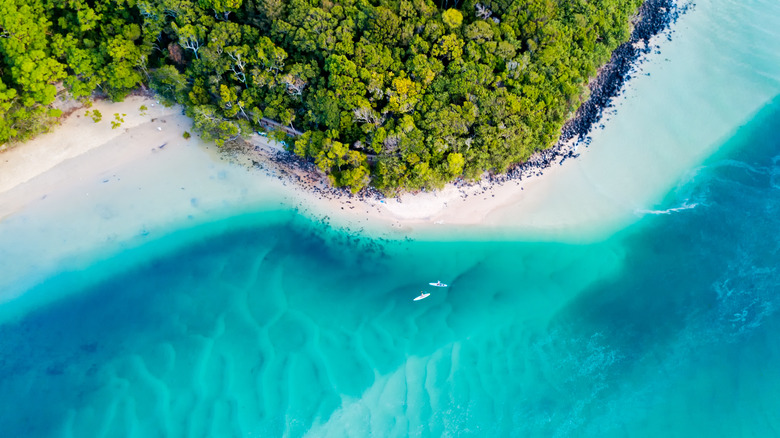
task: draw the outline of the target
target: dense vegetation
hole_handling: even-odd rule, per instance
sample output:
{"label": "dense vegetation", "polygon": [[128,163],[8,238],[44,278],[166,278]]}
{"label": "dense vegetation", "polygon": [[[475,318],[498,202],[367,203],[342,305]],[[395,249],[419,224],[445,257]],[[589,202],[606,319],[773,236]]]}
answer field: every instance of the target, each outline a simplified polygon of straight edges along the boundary
{"label": "dense vegetation", "polygon": [[629,20],[642,0],[441,0],[437,5],[429,0],[0,0],[0,113],[0,143],[33,135],[59,112],[50,108],[60,83],[76,98],[87,98],[97,91],[117,100],[144,83],[166,100],[183,104],[199,132],[219,143],[256,131],[265,117],[304,132],[288,144],[297,155],[310,158],[338,184],[358,190],[370,183],[384,191],[436,187],[457,177],[476,178],[485,170],[500,172],[555,142],[565,121],[583,100],[587,80],[629,34]]}

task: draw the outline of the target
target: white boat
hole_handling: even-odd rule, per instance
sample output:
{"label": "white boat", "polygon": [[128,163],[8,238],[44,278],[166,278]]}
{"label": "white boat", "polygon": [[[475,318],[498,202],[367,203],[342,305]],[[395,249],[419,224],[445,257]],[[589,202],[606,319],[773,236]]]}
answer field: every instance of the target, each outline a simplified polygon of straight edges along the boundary
{"label": "white boat", "polygon": [[442,281],[438,281],[434,283],[434,282],[429,283],[429,285],[437,287],[448,287],[448,285],[441,282]]}
{"label": "white boat", "polygon": [[414,301],[416,301],[424,299],[431,295],[429,294],[431,293],[421,293],[421,295],[414,298]]}

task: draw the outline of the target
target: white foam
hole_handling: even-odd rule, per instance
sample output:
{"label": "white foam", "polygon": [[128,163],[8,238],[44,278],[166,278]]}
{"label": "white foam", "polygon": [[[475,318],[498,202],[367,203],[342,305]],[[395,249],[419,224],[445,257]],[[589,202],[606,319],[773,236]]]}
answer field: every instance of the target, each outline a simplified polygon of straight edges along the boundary
{"label": "white foam", "polygon": [[667,215],[676,212],[688,210],[692,209],[698,206],[698,203],[693,203],[689,204],[684,202],[680,207],[674,207],[662,210],[652,210],[640,209],[635,212],[640,215],[650,214],[655,215]]}

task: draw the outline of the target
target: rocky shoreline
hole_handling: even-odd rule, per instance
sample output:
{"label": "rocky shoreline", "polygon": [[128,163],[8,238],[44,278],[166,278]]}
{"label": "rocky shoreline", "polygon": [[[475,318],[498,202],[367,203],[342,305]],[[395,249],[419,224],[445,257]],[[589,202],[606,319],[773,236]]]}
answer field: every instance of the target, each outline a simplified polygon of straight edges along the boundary
{"label": "rocky shoreline", "polygon": [[[579,157],[577,150],[580,145],[588,146],[590,132],[599,125],[606,110],[613,107],[612,100],[620,94],[624,85],[632,76],[642,55],[649,54],[655,49],[650,42],[651,38],[667,30],[692,4],[678,5],[678,0],[646,0],[639,9],[629,41],[622,44],[613,52],[610,61],[600,69],[597,75],[589,84],[590,96],[563,127],[559,141],[552,147],[533,154],[528,160],[513,167],[505,174],[487,174],[481,181],[474,183],[458,179],[453,183],[460,191],[464,198],[475,192],[485,192],[486,185],[502,184],[512,181],[518,182],[530,177],[543,175],[544,170],[557,163],[562,164],[566,159]],[[333,187],[311,161],[303,160],[291,153],[246,142],[234,148],[229,148],[234,155],[245,155],[254,167],[263,169],[273,176],[300,186],[321,196],[332,198],[344,197],[361,200],[386,198],[380,191],[369,187],[354,195],[347,189]],[[671,39],[671,33],[666,37]]]}
{"label": "rocky shoreline", "polygon": [[[588,146],[590,142],[589,134],[600,122],[606,110],[613,107],[612,100],[618,96],[636,68],[641,56],[651,53],[655,48],[651,46],[650,39],[667,30],[684,13],[690,8],[693,4],[678,5],[676,0],[646,0],[639,9],[629,41],[622,44],[613,52],[610,61],[600,69],[598,75],[589,83],[590,93],[588,100],[581,105],[573,117],[563,127],[560,139],[553,147],[536,153],[525,162],[517,165],[503,175],[489,175],[489,180],[494,183],[501,183],[511,180],[521,180],[528,177],[541,175],[545,169],[556,163],[562,164],[565,160],[579,156],[577,150],[580,144]],[[671,40],[671,34],[666,37]]]}
{"label": "rocky shoreline", "polygon": [[[575,139],[579,141],[584,141],[591,130],[599,123],[605,110],[612,107],[611,100],[619,95],[626,81],[630,79],[640,57],[653,51],[650,39],[668,29],[690,6],[678,6],[676,0],[646,0],[640,8],[636,20],[632,22],[633,30],[629,40],[618,47],[612,54],[610,61],[603,67],[589,85],[591,93],[587,101],[582,104],[573,118],[564,125],[559,144]],[[671,34],[666,37],[671,40]]]}

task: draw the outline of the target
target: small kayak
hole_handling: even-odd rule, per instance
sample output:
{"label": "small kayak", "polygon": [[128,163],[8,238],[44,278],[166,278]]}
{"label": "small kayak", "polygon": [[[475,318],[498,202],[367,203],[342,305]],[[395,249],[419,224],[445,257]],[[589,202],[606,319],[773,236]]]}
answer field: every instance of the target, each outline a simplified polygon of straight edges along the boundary
{"label": "small kayak", "polygon": [[426,298],[431,295],[429,294],[431,293],[423,293],[425,294],[421,294],[421,295],[414,298],[414,301],[418,301]]}
{"label": "small kayak", "polygon": [[434,283],[433,282],[429,283],[429,285],[437,287],[448,287],[448,285],[443,283],[439,281],[438,281]]}

